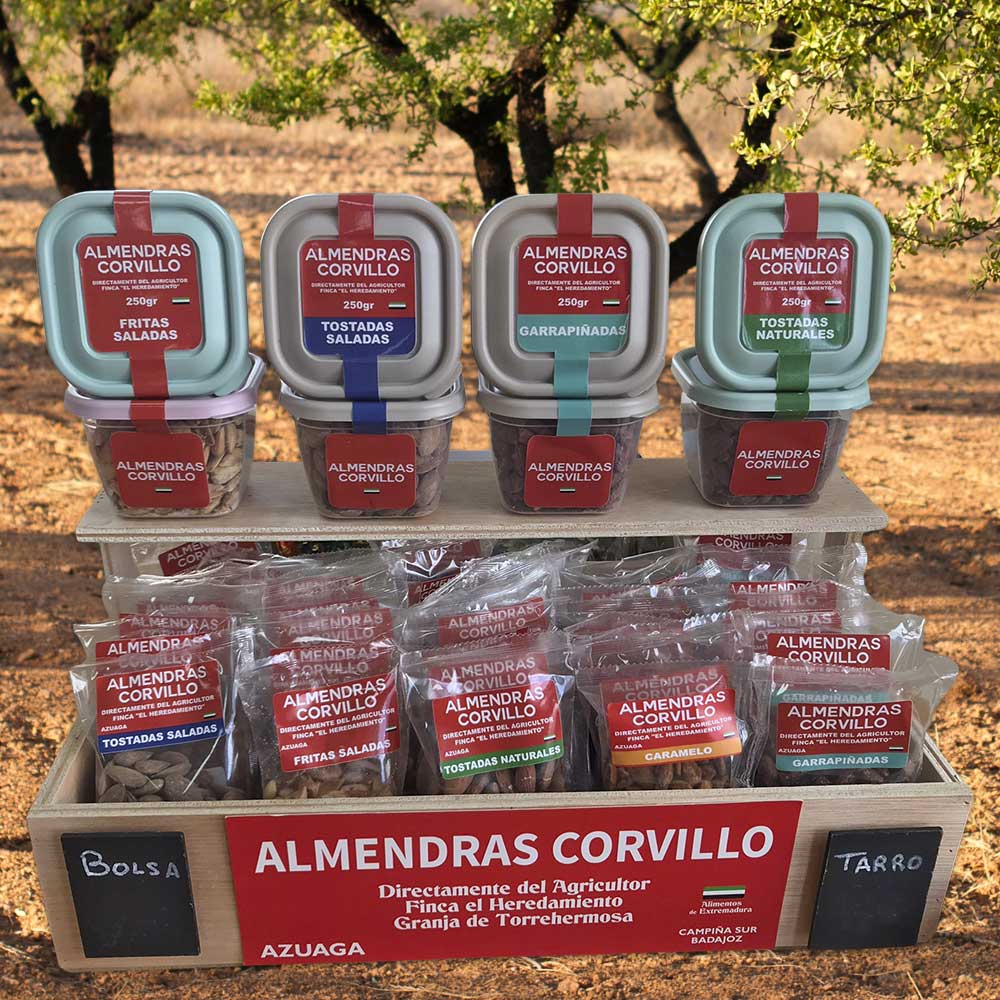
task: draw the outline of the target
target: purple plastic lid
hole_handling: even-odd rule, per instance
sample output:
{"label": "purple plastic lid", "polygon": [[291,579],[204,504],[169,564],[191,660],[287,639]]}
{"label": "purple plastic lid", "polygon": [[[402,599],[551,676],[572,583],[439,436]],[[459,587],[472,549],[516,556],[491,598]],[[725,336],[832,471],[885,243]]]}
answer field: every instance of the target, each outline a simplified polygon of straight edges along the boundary
{"label": "purple plastic lid", "polygon": [[[216,419],[238,416],[250,411],[256,406],[259,387],[265,370],[265,365],[259,357],[251,355],[252,362],[249,374],[241,387],[235,391],[221,396],[191,397],[173,397],[164,401],[166,421]],[[79,392],[73,385],[68,385],[64,397],[65,406],[70,413],[85,419],[130,422],[132,418],[130,413],[131,399],[106,399],[93,397]]]}

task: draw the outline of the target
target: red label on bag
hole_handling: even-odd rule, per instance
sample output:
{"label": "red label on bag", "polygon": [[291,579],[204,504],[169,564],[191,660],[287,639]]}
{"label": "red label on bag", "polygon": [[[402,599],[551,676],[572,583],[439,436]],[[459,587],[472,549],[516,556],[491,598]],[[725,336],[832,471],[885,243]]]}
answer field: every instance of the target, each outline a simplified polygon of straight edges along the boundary
{"label": "red label on bag", "polygon": [[534,673],[527,684],[506,686],[501,689],[443,695],[432,702],[441,774],[446,780],[500,770],[532,766],[561,758],[564,754],[563,735],[557,687],[550,675]]}
{"label": "red label on bag", "polygon": [[210,501],[208,475],[203,441],[193,433],[123,432],[112,433],[110,445],[115,478],[122,504],[131,508],[194,509],[207,507]]}
{"label": "red label on bag", "polygon": [[768,637],[771,632],[784,627],[789,628],[824,630],[839,630],[842,626],[842,616],[837,610],[805,610],[801,611],[781,611],[776,619],[763,619],[755,610],[753,634],[754,652],[766,653],[768,649]]}
{"label": "red label on bag", "polygon": [[232,553],[256,551],[256,544],[252,542],[189,542],[159,554],[158,561],[164,576],[172,576],[209,565],[209,560],[221,562]]}
{"label": "red label on bag", "polygon": [[160,748],[200,740],[217,738],[224,732],[224,726],[219,663],[213,659],[202,662],[158,666],[154,668],[122,672],[99,672],[96,678],[96,730],[99,753],[104,754],[139,748]]}
{"label": "red label on bag", "polygon": [[89,346],[97,352],[127,352],[136,357],[155,357],[167,350],[193,350],[202,343],[203,333],[196,243],[185,235],[136,232],[132,234],[89,236],[80,240],[77,251]]}
{"label": "red label on bag", "polygon": [[[779,757],[804,757],[802,770],[853,767],[892,766],[893,755],[907,755],[909,746],[912,710],[912,703],[908,701],[820,703],[794,701],[777,704],[776,751]],[[842,759],[845,755],[852,758],[883,754],[889,759],[880,762],[849,760]],[[794,766],[778,767],[782,770],[793,770]]]}
{"label": "red label on bag", "polygon": [[300,638],[314,637],[339,642],[361,643],[391,637],[394,625],[392,611],[373,602],[344,607],[336,606],[326,609],[321,607],[283,615],[273,628],[282,642],[290,642]]}
{"label": "red label on bag", "polygon": [[733,609],[748,609],[766,611],[837,611],[838,595],[837,584],[832,581],[792,580],[773,581],[746,581],[732,582],[729,587]]}
{"label": "red label on bag", "polygon": [[325,443],[328,500],[338,510],[404,510],[413,506],[416,499],[416,442],[409,434],[345,434],[328,434]]}
{"label": "red label on bag", "polygon": [[120,657],[137,654],[147,656],[160,655],[206,645],[216,642],[218,637],[210,633],[190,633],[181,635],[136,636],[100,641],[95,645],[95,658],[99,660],[116,659]]}
{"label": "red label on bag", "polygon": [[724,668],[712,665],[701,670],[648,675],[641,678],[608,680],[602,683],[612,763],[624,767],[644,767],[686,760],[706,760],[739,754],[743,749],[735,710],[735,695]]}
{"label": "red label on bag", "polygon": [[891,645],[889,635],[839,633],[835,632],[772,632],[767,635],[767,654],[787,660],[842,668],[891,669]]}
{"label": "red label on bag", "polygon": [[814,420],[786,421],[759,420],[746,422],[740,429],[730,482],[730,492],[736,496],[797,496],[809,493],[815,488],[824,453],[828,427],[827,422]]}
{"label": "red label on bag", "polygon": [[276,683],[288,687],[293,686],[293,678],[306,676],[329,677],[331,684],[340,677],[344,668],[362,667],[369,673],[389,666],[391,647],[385,644],[371,643],[357,643],[329,639],[276,648],[270,656],[273,661],[272,672]]}
{"label": "red label on bag", "polygon": [[290,772],[347,763],[392,753],[399,748],[399,724],[394,673],[392,672],[348,680],[330,686],[304,688],[275,692],[273,696],[273,710],[282,771]]}
{"label": "red label on bag", "polygon": [[122,637],[154,636],[184,632],[197,633],[223,632],[229,629],[232,623],[232,615],[227,609],[221,609],[217,612],[201,611],[189,613],[162,610],[150,613],[127,613],[119,615],[119,630]]}
{"label": "red label on bag", "polygon": [[696,540],[697,545],[731,550],[735,552],[740,552],[750,549],[767,549],[790,546],[793,540],[792,533],[765,533],[763,534],[712,535],[700,535]]}
{"label": "red label on bag", "polygon": [[612,435],[564,436],[534,435],[527,444],[525,470],[524,499],[526,506],[551,508],[570,507],[601,507],[607,504],[610,498],[614,472],[615,440]]}
{"label": "red label on bag", "polygon": [[774,948],[802,802],[794,801],[747,802],[739,804],[650,805],[458,810],[385,814],[373,812],[226,817],[228,844],[245,964],[269,964],[394,961],[524,955],[617,954],[626,946],[632,952],[707,951]]}
{"label": "red label on bag", "polygon": [[343,604],[363,603],[374,605],[374,601],[365,597],[364,581],[358,576],[343,577],[311,576],[270,584],[264,601],[265,607],[283,613],[315,607]]}
{"label": "red label on bag", "polygon": [[544,597],[534,597],[519,603],[476,612],[470,612],[438,618],[438,637],[441,645],[452,645],[528,631],[541,631],[548,628],[548,616]]}

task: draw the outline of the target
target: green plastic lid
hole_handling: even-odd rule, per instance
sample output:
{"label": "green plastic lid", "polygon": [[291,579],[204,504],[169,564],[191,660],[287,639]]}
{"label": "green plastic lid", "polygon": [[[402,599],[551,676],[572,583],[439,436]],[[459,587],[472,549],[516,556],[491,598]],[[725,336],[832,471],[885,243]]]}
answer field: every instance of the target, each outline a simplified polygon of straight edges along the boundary
{"label": "green plastic lid", "polygon": [[671,366],[672,374],[686,396],[694,402],[714,409],[734,412],[799,413],[857,410],[869,405],[871,401],[868,382],[852,388],[829,390],[810,390],[806,392],[777,393],[772,391],[752,392],[728,389],[720,386],[711,377],[701,363],[694,348],[688,348],[674,355]]}
{"label": "green plastic lid", "polygon": [[884,342],[890,277],[891,239],[885,220],[875,207],[859,197],[843,194],[747,194],[728,203],[713,215],[703,232],[697,255],[696,346],[704,371],[721,387],[735,390],[783,392],[838,389],[862,385],[878,367]]}
{"label": "green plastic lid", "polygon": [[67,381],[83,393],[102,398],[160,398],[222,395],[240,389],[250,369],[243,248],[239,232],[229,215],[212,200],[188,191],[88,191],[62,199],[49,211],[38,230],[36,250],[47,347],[52,360]]}

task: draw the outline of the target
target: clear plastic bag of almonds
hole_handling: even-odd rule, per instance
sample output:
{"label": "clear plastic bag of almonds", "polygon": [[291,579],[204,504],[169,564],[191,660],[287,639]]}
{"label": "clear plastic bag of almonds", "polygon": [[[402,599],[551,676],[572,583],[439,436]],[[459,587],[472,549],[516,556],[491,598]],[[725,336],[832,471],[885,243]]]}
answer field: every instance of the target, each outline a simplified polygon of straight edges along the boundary
{"label": "clear plastic bag of almonds", "polygon": [[868,553],[859,542],[816,549],[801,545],[777,546],[736,550],[725,547],[699,546],[695,551],[698,557],[697,565],[691,572],[677,576],[676,582],[695,582],[700,580],[716,586],[727,584],[735,585],[749,583],[757,585],[791,581],[828,581],[863,590]]}
{"label": "clear plastic bag of almonds", "polygon": [[253,765],[248,733],[239,723],[234,681],[238,661],[252,656],[252,631],[242,627],[209,644],[142,654],[130,654],[72,668],[70,675],[79,715],[87,727],[96,752],[95,796],[98,803],[233,800],[253,797]]}
{"label": "clear plastic bag of almonds", "polygon": [[737,611],[733,613],[733,622],[743,644],[755,653],[793,662],[809,662],[828,667],[883,670],[906,669],[913,665],[922,653],[925,619],[916,615],[900,615],[884,607],[872,599],[858,607],[815,611]]}
{"label": "clear plastic bag of almonds", "polygon": [[209,568],[233,559],[255,560],[265,553],[262,544],[249,541],[196,541],[178,542],[143,541],[130,544],[131,557],[138,575],[171,576]]}
{"label": "clear plastic bag of almonds", "polygon": [[650,790],[722,788],[749,784],[761,741],[748,724],[750,713],[749,658],[741,647],[727,614],[686,626],[637,623],[574,641],[571,661],[576,668],[581,692],[590,709],[590,723],[600,765],[598,773],[602,788],[616,790]]}
{"label": "clear plastic bag of almonds", "polygon": [[758,786],[881,784],[918,781],[922,768],[925,737],[937,707],[957,676],[957,666],[949,660],[923,651],[913,665],[892,670],[847,669],[755,656],[752,668],[753,708],[752,727],[767,734],[753,781]]}
{"label": "clear plastic bag of almonds", "polygon": [[413,650],[478,642],[512,634],[546,631],[554,627],[554,604],[559,585],[559,574],[565,566],[586,558],[587,545],[569,549],[558,549],[544,543],[515,554],[472,561],[456,576],[407,613],[404,628],[404,648]]}
{"label": "clear plastic bag of almonds", "polygon": [[239,696],[250,722],[260,769],[263,799],[286,800],[346,797],[383,797],[402,793],[408,750],[408,730],[402,713],[397,688],[396,645],[387,639],[361,645],[320,639],[302,639],[246,662],[238,677]]}
{"label": "clear plastic bag of almonds", "polygon": [[376,550],[349,550],[285,560],[294,565],[265,581],[261,607],[266,617],[281,610],[296,609],[370,601],[393,607],[400,607],[404,602],[404,592],[395,582],[388,566]]}
{"label": "clear plastic bag of almonds", "polygon": [[690,548],[667,548],[623,557],[615,560],[591,560],[582,564],[568,567],[561,573],[562,588],[597,589],[604,587],[626,587],[650,584],[664,584],[693,570],[698,564],[697,553]]}
{"label": "clear plastic bag of almonds", "polygon": [[237,582],[227,578],[222,564],[194,572],[170,577],[147,575],[131,578],[109,576],[102,587],[104,602],[111,616],[122,618],[127,615],[152,616],[173,614],[183,609],[195,607],[222,609],[232,614],[259,614],[264,594],[264,584],[245,577]]}
{"label": "clear plastic bag of almonds", "polygon": [[405,594],[407,604],[413,606],[420,603],[445,583],[456,576],[471,560],[489,557],[492,552],[492,541],[470,539],[461,541],[446,541],[434,542],[410,540],[388,540],[382,543],[380,551],[398,588]]}
{"label": "clear plastic bag of almonds", "polygon": [[418,793],[457,795],[529,793],[576,790],[586,784],[588,771],[585,734],[575,696],[575,677],[568,663],[568,643],[559,633],[550,632],[477,648],[444,649],[402,656],[401,669],[407,715],[420,748],[415,782]]}

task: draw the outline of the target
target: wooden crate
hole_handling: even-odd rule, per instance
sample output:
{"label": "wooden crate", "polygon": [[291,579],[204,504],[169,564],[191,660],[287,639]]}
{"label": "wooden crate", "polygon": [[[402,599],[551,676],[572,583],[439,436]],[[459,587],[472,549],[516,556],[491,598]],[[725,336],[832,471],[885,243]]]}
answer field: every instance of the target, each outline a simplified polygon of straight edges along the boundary
{"label": "wooden crate", "polygon": [[[941,826],[943,834],[920,928],[920,941],[928,939],[935,931],[971,803],[971,791],[929,742],[921,782],[913,784],[765,789],[726,789],[701,791],[560,793],[541,795],[450,797],[405,797],[376,800],[311,800],[283,810],[266,801],[207,803],[120,805],[87,803],[93,787],[94,756],[79,723],[71,732],[27,817],[35,858],[59,964],[67,970],[238,965],[243,959],[225,825],[226,816],[269,816],[295,813],[334,817],[346,813],[401,813],[496,809],[501,810],[586,808],[597,810],[611,806],[692,805],[799,800],[802,806],[778,929],[778,948],[807,946],[819,878],[830,830]],[[84,955],[60,839],[63,833],[174,831],[184,833],[201,942],[200,955],[95,960]]]}

